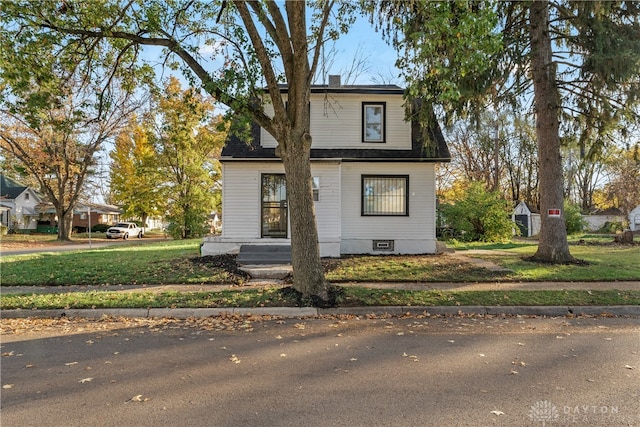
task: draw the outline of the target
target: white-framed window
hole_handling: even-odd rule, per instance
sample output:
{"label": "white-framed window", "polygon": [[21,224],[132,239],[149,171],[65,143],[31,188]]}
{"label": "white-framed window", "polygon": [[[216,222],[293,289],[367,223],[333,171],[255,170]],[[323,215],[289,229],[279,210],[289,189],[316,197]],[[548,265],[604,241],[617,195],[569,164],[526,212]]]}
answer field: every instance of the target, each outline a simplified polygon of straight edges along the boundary
{"label": "white-framed window", "polygon": [[409,216],[409,204],[408,200],[409,188],[409,175],[362,175],[362,189],[361,216]]}
{"label": "white-framed window", "polygon": [[362,142],[385,142],[385,125],[386,103],[382,102],[362,102],[362,117],[363,121],[362,128]]}
{"label": "white-framed window", "polygon": [[24,197],[27,202],[30,198],[30,194],[29,193],[25,193],[25,197]]}
{"label": "white-framed window", "polygon": [[320,178],[318,177],[313,177],[312,180],[313,200],[315,201],[319,201],[320,182]]}

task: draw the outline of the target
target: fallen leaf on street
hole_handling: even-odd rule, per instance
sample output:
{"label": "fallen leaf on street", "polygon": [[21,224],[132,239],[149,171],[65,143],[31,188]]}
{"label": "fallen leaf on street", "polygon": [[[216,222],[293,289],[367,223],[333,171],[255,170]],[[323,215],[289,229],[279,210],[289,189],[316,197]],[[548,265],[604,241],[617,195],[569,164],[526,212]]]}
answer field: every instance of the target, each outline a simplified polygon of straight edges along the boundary
{"label": "fallen leaf on street", "polygon": [[236,364],[239,364],[241,362],[239,358],[234,354],[232,354],[230,358],[230,360]]}
{"label": "fallen leaf on street", "polygon": [[80,383],[84,383],[89,382],[93,380],[94,379],[90,377],[88,378],[80,379],[79,381]]}
{"label": "fallen leaf on street", "polygon": [[496,416],[504,415],[504,412],[497,410],[493,410],[492,412],[491,410],[491,414],[498,415]]}
{"label": "fallen leaf on street", "polygon": [[149,398],[142,397],[144,396],[142,395],[136,395],[124,403],[133,402],[145,402],[149,400]]}
{"label": "fallen leaf on street", "polygon": [[637,368],[634,366],[629,365],[625,365],[624,367],[625,369],[629,369],[632,370]]}
{"label": "fallen leaf on street", "polygon": [[70,363],[65,363],[65,366],[71,366],[76,365],[79,363],[77,362],[68,362]]}
{"label": "fallen leaf on street", "polygon": [[1,387],[4,389],[9,389],[13,388],[14,385],[12,384],[6,384]]}

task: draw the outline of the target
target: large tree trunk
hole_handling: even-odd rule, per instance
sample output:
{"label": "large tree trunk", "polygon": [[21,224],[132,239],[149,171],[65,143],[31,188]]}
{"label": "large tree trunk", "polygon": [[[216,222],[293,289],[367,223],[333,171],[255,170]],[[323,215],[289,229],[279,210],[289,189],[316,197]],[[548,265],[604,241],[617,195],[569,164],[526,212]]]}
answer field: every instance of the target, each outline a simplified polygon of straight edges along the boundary
{"label": "large tree trunk", "polygon": [[[534,90],[534,102],[536,114],[536,134],[538,146],[540,205],[541,213],[541,229],[538,248],[534,259],[547,262],[560,263],[575,261],[569,251],[563,212],[563,180],[560,150],[559,125],[560,102],[558,89],[556,83],[556,70],[552,58],[551,40],[549,30],[549,6],[547,1],[536,0],[531,3],[530,11],[531,67]],[[562,214],[558,217],[549,217],[549,209],[559,209]]]}
{"label": "large tree trunk", "polygon": [[293,287],[303,294],[317,296],[324,300],[328,300],[328,284],[325,279],[321,261],[311,181],[310,156],[311,135],[303,131],[291,134],[291,140],[286,144],[287,152],[281,154],[285,170],[287,183],[287,193],[291,224],[291,239],[293,278]]}
{"label": "large tree trunk", "polygon": [[60,207],[56,206],[56,213],[58,217],[58,228],[57,241],[70,241],[71,237],[73,218],[73,209]]}

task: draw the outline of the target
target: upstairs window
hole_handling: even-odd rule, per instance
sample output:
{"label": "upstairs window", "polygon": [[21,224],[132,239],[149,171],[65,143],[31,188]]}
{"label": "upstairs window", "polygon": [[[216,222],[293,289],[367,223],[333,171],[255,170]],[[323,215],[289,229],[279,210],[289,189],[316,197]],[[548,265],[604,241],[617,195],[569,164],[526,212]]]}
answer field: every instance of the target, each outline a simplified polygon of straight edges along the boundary
{"label": "upstairs window", "polygon": [[362,134],[362,138],[363,142],[374,142],[381,143],[385,142],[385,117],[386,103],[362,103],[362,110],[363,123]]}
{"label": "upstairs window", "polygon": [[409,177],[402,175],[362,175],[362,197],[361,212],[362,216],[408,216],[408,205]]}

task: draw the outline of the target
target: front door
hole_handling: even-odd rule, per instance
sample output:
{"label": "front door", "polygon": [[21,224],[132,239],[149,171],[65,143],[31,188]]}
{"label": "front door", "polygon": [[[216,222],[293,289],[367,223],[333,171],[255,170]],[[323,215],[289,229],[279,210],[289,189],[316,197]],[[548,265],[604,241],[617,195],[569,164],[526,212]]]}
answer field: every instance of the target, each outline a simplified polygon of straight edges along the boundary
{"label": "front door", "polygon": [[288,220],[288,208],[286,190],[285,174],[262,174],[261,185],[261,219],[262,217],[261,234],[262,237],[278,238],[287,238]]}

